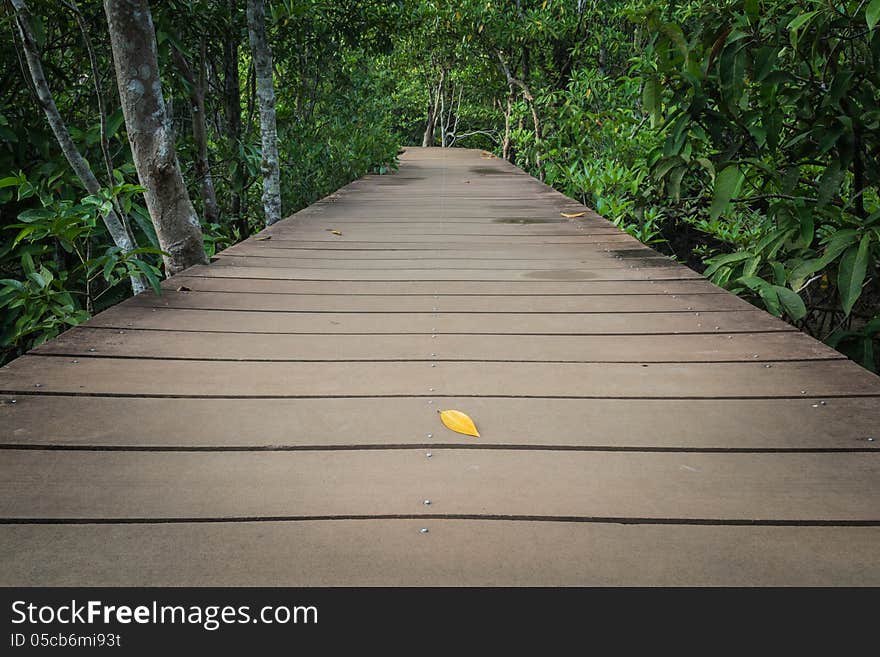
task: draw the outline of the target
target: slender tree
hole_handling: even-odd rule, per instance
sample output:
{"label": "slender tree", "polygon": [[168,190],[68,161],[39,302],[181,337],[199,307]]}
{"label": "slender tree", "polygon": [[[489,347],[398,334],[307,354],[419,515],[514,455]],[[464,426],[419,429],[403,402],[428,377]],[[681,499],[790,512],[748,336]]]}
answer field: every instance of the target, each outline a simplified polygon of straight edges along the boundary
{"label": "slender tree", "polygon": [[205,62],[206,43],[203,37],[200,46],[198,65],[198,76],[194,73],[184,53],[177,46],[172,47],[173,56],[180,73],[187,84],[192,122],[193,140],[196,152],[195,168],[200,187],[204,211],[205,223],[219,224],[220,216],[208,155],[207,122],[205,108],[206,79]]}
{"label": "slender tree", "polygon": [[263,191],[262,196],[266,225],[270,225],[282,219],[281,194],[273,77],[272,53],[267,41],[265,23],[265,0],[248,0],[247,13],[248,31],[254,66],[261,127]]}
{"label": "slender tree", "polygon": [[[47,82],[31,25],[31,15],[25,0],[11,0],[16,16],[16,22],[31,79],[39,102],[45,113],[53,133],[66,159],[89,194],[99,194],[101,187],[89,164],[78,150],[71,137],[66,124],[59,112]],[[138,247],[126,228],[122,220],[115,210],[110,210],[102,219],[113,241],[124,253],[128,253]],[[146,286],[141,277],[132,274],[131,283],[133,292],[137,294],[145,290]]]}
{"label": "slender tree", "polygon": [[240,147],[242,127],[241,110],[241,86],[239,72],[239,52],[238,7],[237,0],[227,0],[227,24],[225,34],[223,56],[223,99],[226,136],[232,146],[234,155],[231,159],[235,167],[232,175],[233,183],[230,195],[230,212],[239,229],[240,236],[245,239],[249,233],[248,221],[243,208],[241,190],[243,185],[239,184],[243,177],[243,168],[238,154]]}
{"label": "slender tree", "polygon": [[116,75],[127,132],[140,182],[145,189],[145,199],[164,257],[167,274],[172,275],[193,265],[207,263],[200,224],[183,180],[174,145],[173,134],[167,114],[160,81],[155,35],[152,18],[147,0],[104,0],[104,9],[107,16]]}
{"label": "slender tree", "polygon": [[440,74],[440,78],[432,99],[430,85],[429,88],[429,104],[426,127],[423,136],[422,143],[422,147],[428,147],[433,146],[436,121],[439,110],[440,98],[443,88],[445,70],[441,69]]}

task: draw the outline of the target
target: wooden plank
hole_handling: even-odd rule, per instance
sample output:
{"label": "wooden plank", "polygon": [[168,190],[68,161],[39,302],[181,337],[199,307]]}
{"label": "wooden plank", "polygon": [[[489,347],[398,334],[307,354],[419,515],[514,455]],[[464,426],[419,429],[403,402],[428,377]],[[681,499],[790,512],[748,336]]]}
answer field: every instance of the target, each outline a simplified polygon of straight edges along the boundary
{"label": "wooden plank", "polygon": [[[461,260],[453,260],[413,259],[404,261],[388,260],[382,261],[360,260],[356,262],[329,261],[314,259],[298,259],[294,257],[281,257],[254,255],[241,256],[220,254],[214,261],[214,265],[245,267],[254,267],[318,269],[348,271],[354,270],[367,271],[377,270],[382,271],[398,269],[409,271],[435,271],[458,270],[463,266]],[[610,269],[617,270],[655,268],[677,269],[678,265],[665,258],[643,258],[623,263],[616,259],[608,257],[602,259],[556,260],[544,260],[522,261],[518,259],[486,261],[479,259],[472,259],[467,263],[468,271],[521,271],[525,268],[538,271],[542,270],[553,271],[572,269],[606,270]]]}
{"label": "wooden plank", "polygon": [[136,365],[130,359],[106,358],[82,359],[50,358],[25,355],[0,370],[0,392],[184,396],[283,397],[444,395],[449,396],[488,396],[657,398],[796,397],[802,394],[814,396],[880,396],[880,378],[848,361],[827,360],[775,363],[768,369],[764,363],[544,363],[522,362],[488,363],[454,362],[325,362],[319,363],[139,360]]}
{"label": "wooden plank", "polygon": [[[477,448],[500,446],[621,449],[735,450],[831,450],[880,449],[880,406],[875,398],[687,400],[545,399],[482,397],[432,397],[429,405],[424,397],[392,398],[261,399],[180,399],[27,396],[0,396],[0,444],[11,445],[222,448],[227,447],[309,447],[455,445]],[[481,436],[478,442],[441,427],[436,408],[464,409],[476,419]]]}
{"label": "wooden plank", "polygon": [[0,586],[518,586],[880,586],[879,527],[765,527],[622,525],[616,524],[458,520],[363,520],[143,525],[7,525],[0,534],[0,551],[4,556]]}
{"label": "wooden plank", "polygon": [[349,281],[304,281],[250,278],[214,277],[211,267],[195,267],[182,274],[163,282],[163,287],[168,291],[184,286],[194,290],[260,293],[327,295],[343,294],[347,295],[366,294],[397,295],[424,294],[441,297],[448,295],[485,295],[526,296],[531,295],[552,296],[573,295],[688,294],[719,293],[720,289],[703,279],[663,281],[593,281],[577,282],[565,281],[549,282],[533,281],[501,282],[444,282],[439,286],[437,282]]}
{"label": "wooden plank", "polygon": [[[298,248],[287,248],[275,245],[263,246],[261,242],[251,243],[246,242],[223,251],[220,255],[232,256],[282,257],[286,259],[309,261],[315,260],[334,262],[386,261],[396,265],[410,260],[420,263],[429,259],[438,263],[453,262],[461,265],[465,260],[459,251],[453,248],[419,249],[380,249],[358,250],[329,249],[313,250]],[[513,260],[521,263],[530,262],[606,262],[610,259],[626,258],[625,263],[633,259],[652,259],[670,262],[668,258],[648,249],[625,248],[621,249],[579,247],[555,253],[555,257],[542,256],[533,249],[526,247],[488,248],[480,250],[472,249],[467,251],[466,259],[470,261],[491,262]]]}
{"label": "wooden plank", "polygon": [[127,329],[122,330],[76,327],[56,339],[33,349],[32,354],[87,356],[122,356],[132,358],[180,358],[184,359],[333,361],[338,360],[409,360],[442,361],[446,360],[566,362],[674,362],[733,361],[754,362],[814,359],[844,359],[844,355],[800,333],[708,335],[703,334],[656,336],[439,335],[428,343],[423,335],[413,334],[364,336],[340,334],[329,341],[325,335],[277,335],[268,340],[259,340],[246,333],[215,333]]}
{"label": "wooden plank", "polygon": [[699,279],[699,274],[681,266],[658,267],[625,269],[617,268],[612,269],[566,268],[543,270],[524,269],[503,271],[472,269],[443,270],[390,268],[385,270],[365,271],[356,268],[322,269],[245,266],[234,266],[220,261],[211,265],[211,274],[216,277],[228,276],[235,277],[310,280],[397,281],[514,281],[525,280],[579,281],[602,280],[654,280]]}
{"label": "wooden plank", "polygon": [[[260,241],[256,237],[240,244],[241,248],[258,249],[262,246],[286,253],[293,251],[305,253],[332,254],[338,253],[347,257],[356,257],[359,252],[368,252],[372,255],[405,252],[417,256],[421,253],[441,253],[447,256],[466,257],[460,254],[477,257],[484,254],[501,253],[536,256],[542,251],[534,248],[540,244],[524,242],[518,242],[495,244],[470,244],[466,242],[400,242],[390,243],[371,241],[344,241],[340,240],[326,241],[282,240]],[[624,240],[624,245],[612,242],[572,243],[553,243],[553,253],[560,257],[610,253],[623,253],[631,251],[642,250],[643,245],[635,241]],[[225,253],[237,247],[230,247]]]}
{"label": "wooden plank", "polygon": [[142,294],[132,300],[129,305],[172,308],[259,311],[309,312],[424,312],[450,313],[481,312],[485,313],[534,312],[553,313],[644,312],[692,312],[738,310],[753,310],[752,306],[743,300],[726,293],[689,295],[567,296],[560,297],[530,296],[476,296],[446,295],[439,299],[432,295],[371,295],[298,296],[282,294],[262,294],[201,292],[196,290],[178,291],[172,289],[164,292],[161,297],[150,294]]}
{"label": "wooden plank", "polygon": [[614,519],[835,522],[880,521],[880,453],[782,454],[689,454],[437,449],[426,459],[423,449],[383,451],[217,452],[139,452],[0,450],[0,519],[154,519],[373,516],[416,514]]}
{"label": "wooden plank", "polygon": [[570,334],[581,335],[610,334],[729,333],[768,331],[795,332],[791,326],[759,310],[688,313],[585,313],[561,315],[534,313],[472,313],[450,314],[416,313],[264,313],[252,311],[217,310],[194,310],[138,306],[133,303],[112,308],[94,317],[86,325],[123,329],[130,328],[209,331],[242,332],[254,334],[275,333],[361,334],[442,333],[511,334]]}
{"label": "wooden plank", "polygon": [[475,249],[482,250],[488,247],[509,246],[518,246],[561,245],[565,246],[588,245],[612,245],[608,247],[624,245],[633,247],[642,244],[625,233],[612,233],[596,235],[575,234],[561,237],[542,236],[499,237],[473,236],[466,238],[450,239],[448,235],[439,235],[429,239],[425,236],[407,236],[407,239],[393,239],[389,236],[373,239],[354,239],[344,236],[336,236],[324,230],[323,234],[316,234],[311,239],[274,237],[270,240],[273,245],[288,246],[329,246],[350,245],[348,246],[379,245],[384,247],[404,245],[408,248],[416,248],[421,245],[431,248],[439,246],[461,250]]}

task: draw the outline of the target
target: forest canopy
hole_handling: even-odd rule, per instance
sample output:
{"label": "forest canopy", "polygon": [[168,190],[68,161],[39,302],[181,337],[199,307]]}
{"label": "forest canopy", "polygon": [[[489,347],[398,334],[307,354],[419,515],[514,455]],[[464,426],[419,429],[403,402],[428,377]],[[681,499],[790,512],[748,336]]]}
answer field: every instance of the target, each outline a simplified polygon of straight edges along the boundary
{"label": "forest canopy", "polygon": [[393,175],[401,146],[476,147],[508,160],[592,208],[638,239],[698,270],[715,282],[839,349],[871,370],[880,364],[880,0],[504,0],[490,1],[166,0],[162,2],[3,0],[0,91],[0,363],[184,267],[202,260],[365,174]]}

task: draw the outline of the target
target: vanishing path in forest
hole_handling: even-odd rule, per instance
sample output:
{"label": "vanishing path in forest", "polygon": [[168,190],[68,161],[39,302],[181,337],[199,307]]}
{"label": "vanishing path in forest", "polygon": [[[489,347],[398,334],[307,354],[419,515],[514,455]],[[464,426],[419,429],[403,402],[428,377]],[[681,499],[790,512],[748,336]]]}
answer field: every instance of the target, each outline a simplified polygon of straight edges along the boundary
{"label": "vanishing path in forest", "polygon": [[[828,348],[635,241],[613,225],[503,161],[460,149],[407,149],[398,173],[364,178],[166,283],[162,297],[146,293],[118,305],[0,369],[0,584],[142,585],[587,584],[880,584],[880,379]],[[451,433],[437,419],[439,409],[458,409],[475,419],[480,438]]]}

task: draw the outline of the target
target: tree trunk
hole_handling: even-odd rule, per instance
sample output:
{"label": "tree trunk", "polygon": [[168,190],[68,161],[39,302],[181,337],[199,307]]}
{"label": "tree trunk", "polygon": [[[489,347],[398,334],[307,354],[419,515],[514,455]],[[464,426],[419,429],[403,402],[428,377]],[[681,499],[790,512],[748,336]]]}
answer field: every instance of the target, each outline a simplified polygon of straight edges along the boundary
{"label": "tree trunk", "polygon": [[153,22],[147,0],[104,0],[104,9],[107,16],[117,82],[129,140],[140,183],[145,188],[144,197],[164,255],[166,273],[171,276],[195,264],[207,264],[200,224],[184,183],[175,150],[172,131],[161,90]]}
{"label": "tree trunk", "polygon": [[220,216],[208,158],[207,125],[205,109],[205,43],[203,39],[200,50],[199,73],[197,80],[183,53],[172,45],[172,55],[181,73],[189,86],[189,97],[192,121],[193,138],[196,151],[195,171],[199,182],[204,211],[204,219],[206,223],[219,223]]}
{"label": "tree trunk", "polygon": [[426,127],[423,136],[422,147],[429,147],[433,145],[434,132],[435,126],[436,106],[429,102]]}
{"label": "tree trunk", "polygon": [[238,35],[236,31],[236,18],[238,14],[237,0],[228,0],[228,12],[229,26],[224,45],[224,105],[226,132],[234,154],[233,162],[238,164],[237,173],[233,175],[233,189],[231,193],[230,208],[233,222],[237,224],[241,239],[247,238],[249,233],[247,220],[242,212],[241,193],[236,183],[236,177],[243,185],[244,181],[243,173],[244,167],[238,156],[241,139],[241,95],[239,69]]}
{"label": "tree trunk", "polygon": [[[16,21],[32,83],[39,102],[45,113],[51,128],[66,159],[89,194],[99,194],[101,186],[87,162],[74,144],[66,125],[57,108],[47,82],[31,28],[30,13],[25,0],[11,0],[16,14]],[[111,209],[103,219],[105,225],[115,245],[119,247],[123,253],[128,253],[137,247],[117,213]],[[131,281],[133,293],[138,294],[146,289],[146,285],[141,277],[133,275]]]}
{"label": "tree trunk", "polygon": [[497,56],[511,92],[515,86],[519,87],[530,108],[533,121],[533,126],[536,146],[535,151],[536,166],[538,170],[540,180],[544,181],[544,173],[542,169],[542,162],[540,154],[541,130],[539,118],[536,109],[533,96],[527,84],[523,81],[513,76],[500,51]]}
{"label": "tree trunk", "polygon": [[511,122],[511,117],[513,98],[512,92],[508,94],[505,115],[505,126],[504,137],[502,147],[502,155],[503,159],[510,161],[510,144]]}
{"label": "tree trunk", "polygon": [[247,9],[248,31],[255,72],[261,127],[263,191],[262,196],[266,225],[271,225],[282,219],[279,160],[278,153],[273,76],[272,54],[266,38],[265,21],[265,0],[248,0]]}
{"label": "tree trunk", "polygon": [[428,147],[433,146],[435,130],[440,104],[440,98],[442,91],[445,71],[441,71],[440,79],[434,94],[433,103],[429,108],[428,118],[426,128],[423,136],[422,147]]}
{"label": "tree trunk", "polygon": [[446,114],[445,91],[444,89],[440,96],[440,107],[439,118],[441,142],[441,148],[447,148],[446,121]]}

